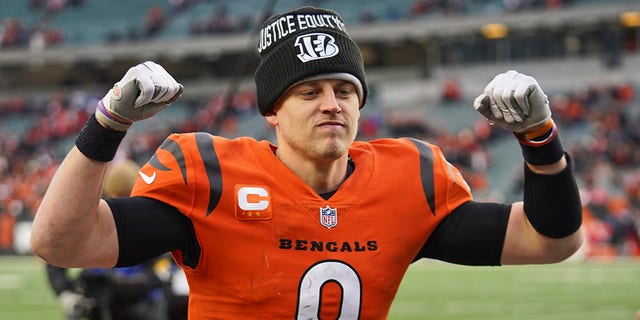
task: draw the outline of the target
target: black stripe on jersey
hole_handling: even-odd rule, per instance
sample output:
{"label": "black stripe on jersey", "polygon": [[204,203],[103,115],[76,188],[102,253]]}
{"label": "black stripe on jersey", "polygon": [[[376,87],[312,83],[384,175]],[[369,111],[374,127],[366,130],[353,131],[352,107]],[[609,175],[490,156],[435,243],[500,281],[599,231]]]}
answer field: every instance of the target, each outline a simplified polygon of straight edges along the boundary
{"label": "black stripe on jersey", "polygon": [[425,142],[412,138],[407,138],[415,144],[419,151],[420,155],[420,172],[423,189],[428,204],[431,211],[434,216],[436,215],[435,208],[435,194],[434,171],[434,165],[433,154],[432,150]]}
{"label": "black stripe on jersey", "polygon": [[220,200],[222,189],[222,179],[219,159],[217,157],[211,134],[199,132],[195,134],[198,150],[203,161],[210,187],[209,201],[207,210],[205,216],[209,216],[215,208]]}
{"label": "black stripe on jersey", "polygon": [[[187,183],[186,166],[185,161],[184,154],[180,146],[174,140],[166,139],[163,143],[158,149],[163,149],[171,153],[176,160],[180,168],[182,175],[185,186]],[[158,158],[156,153],[149,161],[149,164],[155,168],[159,170],[165,171],[169,171],[170,169],[161,163]]]}

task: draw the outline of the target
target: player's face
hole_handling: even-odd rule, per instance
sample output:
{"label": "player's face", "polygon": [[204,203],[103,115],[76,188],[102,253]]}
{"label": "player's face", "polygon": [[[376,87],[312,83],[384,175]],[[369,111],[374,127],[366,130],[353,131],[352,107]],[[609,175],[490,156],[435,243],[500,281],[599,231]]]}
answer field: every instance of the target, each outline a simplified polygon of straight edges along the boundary
{"label": "player's face", "polygon": [[350,82],[342,80],[319,80],[302,83],[291,88],[280,98],[273,114],[266,118],[275,127],[278,140],[279,149],[290,150],[300,153],[306,157],[314,159],[338,159],[346,154],[357,133],[358,121],[360,116],[359,105],[359,100],[355,86]]}

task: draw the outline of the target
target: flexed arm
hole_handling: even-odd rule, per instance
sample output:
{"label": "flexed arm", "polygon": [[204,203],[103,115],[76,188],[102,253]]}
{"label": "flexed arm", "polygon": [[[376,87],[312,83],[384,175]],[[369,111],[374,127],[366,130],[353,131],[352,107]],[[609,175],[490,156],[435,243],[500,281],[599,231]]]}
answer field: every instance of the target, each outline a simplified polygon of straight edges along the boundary
{"label": "flexed arm", "polygon": [[62,267],[114,267],[118,257],[118,238],[114,221],[109,206],[101,198],[103,177],[109,162],[114,156],[122,139],[133,122],[148,118],[165,108],[182,95],[183,88],[166,70],[156,63],[148,61],[129,69],[125,75],[105,96],[98,104],[95,114],[91,116],[77,137],[76,144],[64,159],[53,178],[34,219],[31,237],[31,247],[33,252],[51,264]]}
{"label": "flexed arm", "polygon": [[495,77],[484,89],[484,93],[477,97],[474,103],[474,108],[493,123],[513,132],[521,147],[525,162],[524,170],[525,174],[524,201],[512,204],[501,260],[501,264],[548,263],[562,261],[575,252],[582,243],[581,223],[582,217],[582,210],[580,198],[569,160],[559,139],[557,127],[552,118],[548,100],[535,78],[510,70]]}

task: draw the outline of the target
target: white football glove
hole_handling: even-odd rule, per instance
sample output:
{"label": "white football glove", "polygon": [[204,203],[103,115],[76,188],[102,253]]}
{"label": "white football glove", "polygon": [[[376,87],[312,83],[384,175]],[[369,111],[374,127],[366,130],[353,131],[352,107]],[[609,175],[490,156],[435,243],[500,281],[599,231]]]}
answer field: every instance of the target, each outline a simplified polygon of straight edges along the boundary
{"label": "white football glove", "polygon": [[473,107],[491,122],[497,124],[510,131],[517,133],[526,133],[550,120],[551,114],[548,99],[534,78],[517,72],[512,70],[499,74],[485,87],[484,92],[475,99]]}
{"label": "white football glove", "polygon": [[151,61],[147,61],[129,69],[121,80],[113,86],[98,105],[95,115],[97,120],[103,125],[118,131],[125,131],[131,126],[133,122],[149,118],[167,107],[182,95],[183,87],[160,65]]}

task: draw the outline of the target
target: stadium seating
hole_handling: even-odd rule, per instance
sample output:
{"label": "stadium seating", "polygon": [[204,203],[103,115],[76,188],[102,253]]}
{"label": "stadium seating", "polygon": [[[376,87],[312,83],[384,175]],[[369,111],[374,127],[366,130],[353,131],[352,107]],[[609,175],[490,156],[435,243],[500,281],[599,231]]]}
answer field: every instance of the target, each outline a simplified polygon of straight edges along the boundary
{"label": "stadium seating", "polygon": [[[126,9],[107,1],[81,0],[72,6],[73,1],[67,1],[67,5],[59,10],[53,11],[47,9],[46,1],[39,7],[30,7],[29,1],[16,2],[8,1],[0,1],[0,21],[13,17],[20,19],[28,30],[39,28],[60,30],[64,36],[64,45],[89,45],[102,44],[115,41],[133,41],[161,39],[176,39],[190,36],[195,22],[210,19],[217,12],[223,10],[233,24],[247,18],[253,25],[258,20],[262,7],[256,7],[256,2],[251,0],[222,1],[212,0],[186,0],[183,9],[173,8],[168,1],[140,0],[126,1]],[[512,1],[507,3],[515,4],[514,8],[505,7],[506,2],[499,0],[473,0],[457,2],[449,1],[440,1],[400,0],[391,2],[358,0],[354,1],[326,0],[316,2],[300,0],[276,0],[273,11],[280,11],[304,5],[328,6],[340,12],[348,25],[386,21],[391,22],[401,20],[452,17],[467,15],[507,14],[514,10],[538,10],[544,7],[543,1]],[[147,37],[144,32],[146,15],[153,6],[162,10],[167,23],[159,33],[151,37]],[[599,3],[595,0],[564,1],[564,5],[570,7],[587,6]],[[608,3],[633,3],[633,0],[609,0]],[[247,28],[243,27],[235,32],[248,32]],[[420,4],[424,4],[424,8],[420,10],[416,9]],[[260,5],[264,6],[270,2],[265,2]]]}

